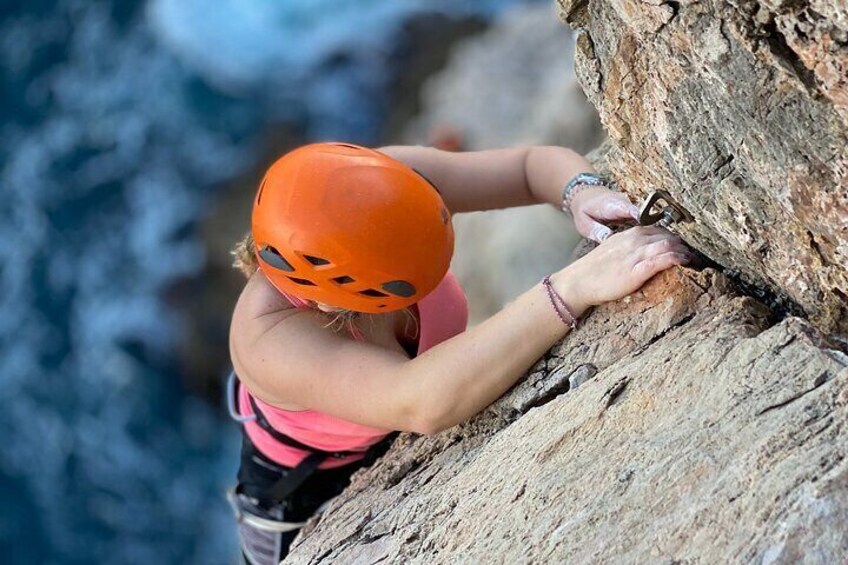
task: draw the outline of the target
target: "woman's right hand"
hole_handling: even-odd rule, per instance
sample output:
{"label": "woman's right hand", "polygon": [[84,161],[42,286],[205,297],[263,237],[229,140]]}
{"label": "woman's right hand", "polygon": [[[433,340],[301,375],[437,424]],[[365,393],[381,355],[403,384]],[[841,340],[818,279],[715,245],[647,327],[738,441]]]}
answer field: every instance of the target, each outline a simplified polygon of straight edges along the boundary
{"label": "woman's right hand", "polygon": [[588,254],[551,276],[552,285],[566,300],[577,317],[590,307],[618,299],[630,294],[638,289],[654,275],[675,265],[689,264],[695,258],[679,237],[662,228],[638,226],[609,237]]}

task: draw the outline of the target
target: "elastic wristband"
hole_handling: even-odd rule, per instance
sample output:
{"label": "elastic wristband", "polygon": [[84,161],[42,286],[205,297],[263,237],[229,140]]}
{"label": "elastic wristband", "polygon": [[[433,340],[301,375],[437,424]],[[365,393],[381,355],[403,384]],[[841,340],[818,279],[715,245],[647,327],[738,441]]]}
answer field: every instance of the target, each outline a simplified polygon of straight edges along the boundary
{"label": "elastic wristband", "polygon": [[565,301],[553,288],[553,287],[548,274],[542,279],[542,283],[546,290],[552,306],[563,324],[569,327],[573,330],[577,328],[576,318],[573,314]]}

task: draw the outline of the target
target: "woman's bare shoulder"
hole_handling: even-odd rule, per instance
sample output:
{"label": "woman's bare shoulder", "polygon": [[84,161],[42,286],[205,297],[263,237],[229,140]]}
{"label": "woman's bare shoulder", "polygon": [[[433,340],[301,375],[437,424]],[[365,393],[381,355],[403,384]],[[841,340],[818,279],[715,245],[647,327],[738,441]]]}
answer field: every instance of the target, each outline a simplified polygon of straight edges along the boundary
{"label": "woman's bare shoulder", "polygon": [[230,350],[234,364],[238,364],[237,352],[248,346],[260,336],[285,319],[303,310],[299,310],[271,285],[258,270],[247,282],[238,299],[233,312],[230,330]]}
{"label": "woman's bare shoulder", "polygon": [[326,395],[353,378],[367,379],[360,374],[396,375],[395,370],[410,357],[397,338],[397,312],[372,316],[367,323],[358,323],[357,328],[363,334],[361,339],[327,324],[327,316],[312,308],[296,308],[260,275],[248,282],[235,308],[230,333],[230,354],[234,369],[247,389],[257,398],[284,410],[322,409]]}
{"label": "woman's bare shoulder", "polygon": [[296,310],[295,306],[262,275],[258,270],[247,282],[240,295],[234,311],[234,317],[245,317],[249,319],[259,318],[272,313]]}
{"label": "woman's bare shoulder", "polygon": [[[248,281],[241,293],[234,309],[230,330],[229,343],[231,362],[240,379],[254,394],[263,388],[261,380],[257,381],[249,368],[252,364],[250,356],[262,336],[272,333],[283,321],[300,312],[309,312],[304,309],[298,309],[273,287],[261,273],[257,272]],[[300,410],[298,406],[280,404],[280,407],[293,410]]]}

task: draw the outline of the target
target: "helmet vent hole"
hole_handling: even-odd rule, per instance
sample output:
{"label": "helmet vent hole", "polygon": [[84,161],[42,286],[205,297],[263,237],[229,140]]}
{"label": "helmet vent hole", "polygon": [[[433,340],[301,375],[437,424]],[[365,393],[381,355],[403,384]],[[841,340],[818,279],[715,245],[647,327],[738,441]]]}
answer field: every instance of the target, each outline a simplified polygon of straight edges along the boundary
{"label": "helmet vent hole", "polygon": [[371,297],[387,297],[388,295],[384,293],[374,289],[365,289],[367,290],[360,291],[359,294]]}
{"label": "helmet vent hole", "polygon": [[407,281],[401,280],[395,280],[382,284],[381,288],[386,291],[397,296],[407,298],[413,296],[416,292],[415,287]]}
{"label": "helmet vent hole", "polygon": [[355,282],[353,278],[349,276],[345,275],[337,277],[330,279],[339,284],[347,284],[353,282]]}
{"label": "helmet vent hole", "polygon": [[276,249],[270,246],[266,246],[260,250],[259,255],[262,260],[273,267],[284,271],[293,272],[295,268],[284,259]]}
{"label": "helmet vent hole", "polygon": [[289,279],[298,284],[308,286],[316,286],[316,284],[310,280],[293,277],[288,277]]}
{"label": "helmet vent hole", "polygon": [[384,308],[388,305],[384,304],[380,304],[379,306],[378,304],[378,308]]}
{"label": "helmet vent hole", "polygon": [[353,149],[360,149],[360,148],[354,145],[342,143],[336,143],[334,144],[338,147],[341,147]]}
{"label": "helmet vent hole", "polygon": [[318,266],[331,264],[329,260],[309,255],[304,254],[303,256],[307,261],[313,265]]}

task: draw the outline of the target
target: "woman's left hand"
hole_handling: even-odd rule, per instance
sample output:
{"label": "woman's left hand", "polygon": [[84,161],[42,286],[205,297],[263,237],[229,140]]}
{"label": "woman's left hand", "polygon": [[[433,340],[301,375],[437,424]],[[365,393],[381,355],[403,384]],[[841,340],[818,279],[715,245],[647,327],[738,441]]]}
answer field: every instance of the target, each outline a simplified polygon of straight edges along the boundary
{"label": "woman's left hand", "polygon": [[587,186],[574,195],[571,202],[571,210],[577,231],[583,236],[597,242],[602,242],[612,234],[612,230],[603,223],[611,221],[638,220],[638,208],[630,202],[626,195],[612,191],[603,187]]}

